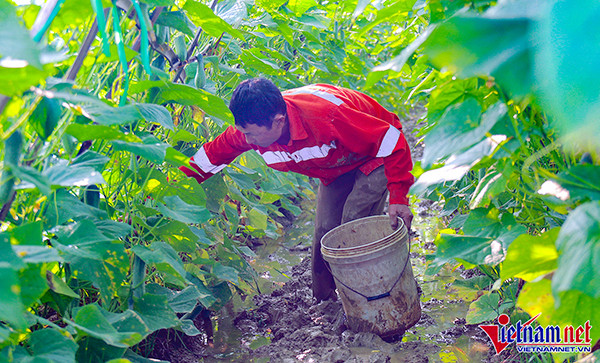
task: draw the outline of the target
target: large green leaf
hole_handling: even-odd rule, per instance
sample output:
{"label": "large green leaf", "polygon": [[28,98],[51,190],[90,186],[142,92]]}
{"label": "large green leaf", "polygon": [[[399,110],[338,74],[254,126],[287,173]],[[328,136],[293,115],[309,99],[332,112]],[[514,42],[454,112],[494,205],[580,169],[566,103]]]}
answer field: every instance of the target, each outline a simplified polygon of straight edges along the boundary
{"label": "large green leaf", "polygon": [[63,189],[59,189],[50,199],[47,207],[45,215],[48,224],[52,226],[59,224],[62,224],[72,219],[75,220],[82,217],[88,217],[92,219],[108,219],[108,215],[105,211],[95,208],[84,203],[67,191]]}
{"label": "large green leaf", "polygon": [[28,264],[27,268],[23,269],[19,271],[19,277],[21,289],[20,294],[21,301],[24,306],[30,306],[36,302],[49,289],[44,275],[44,271],[41,264]]}
{"label": "large green leaf", "polygon": [[156,24],[170,27],[179,31],[193,38],[195,29],[194,25],[187,17],[182,11],[164,11],[160,13],[160,14],[156,22]]}
{"label": "large green leaf", "polygon": [[0,280],[0,296],[2,297],[0,300],[0,319],[12,325],[16,328],[23,329],[27,326],[26,322],[24,318],[25,312],[25,307],[22,303],[20,297],[20,289],[21,289],[16,271],[12,268],[8,267],[4,264],[0,264],[0,273],[2,277]]}
{"label": "large green leaf", "polygon": [[56,99],[51,99],[43,96],[38,105],[31,115],[29,119],[30,124],[32,124],[37,133],[43,140],[47,140],[54,130],[54,129],[58,123],[62,110],[59,103]]}
{"label": "large green leaf", "polygon": [[40,361],[58,363],[76,363],[75,354],[78,348],[78,346],[73,339],[61,334],[58,330],[47,328],[35,331],[31,334],[28,341],[30,350],[32,354],[31,359],[32,362],[36,362]]}
{"label": "large green leaf", "polygon": [[489,293],[481,296],[476,300],[470,304],[469,309],[466,316],[466,320],[468,324],[479,324],[486,321],[490,321],[495,319],[499,316],[498,309],[499,305],[500,297],[498,293]]}
{"label": "large green leaf", "polygon": [[157,86],[160,91],[160,96],[161,102],[174,102],[185,105],[193,105],[198,107],[208,114],[229,123],[233,123],[234,119],[229,109],[222,98],[213,95],[201,89],[197,89],[187,85],[173,83],[161,81],[142,81],[131,85],[130,90],[131,93],[137,93],[145,91]]}
{"label": "large green leaf", "polygon": [[600,61],[600,49],[595,45],[597,41],[595,34],[600,33],[600,24],[597,20],[600,13],[600,3],[593,0],[584,0],[576,2],[562,1],[551,2],[552,6],[549,14],[541,19],[532,30],[531,38],[537,41],[535,56],[535,75],[539,88],[539,95],[550,117],[565,134],[574,134],[570,141],[576,145],[580,145],[586,141],[597,143],[600,136],[600,126],[598,122],[600,99],[600,84],[596,66]]}
{"label": "large green leaf", "polygon": [[167,242],[178,252],[185,252],[192,253],[196,251],[198,247],[205,246],[206,241],[201,238],[204,237],[194,232],[198,230],[185,223],[178,221],[170,221],[170,222],[154,229],[154,234],[158,238]]}
{"label": "large green leaf", "polygon": [[132,133],[126,134],[111,126],[95,125],[70,124],[66,130],[67,133],[73,136],[80,141],[91,140],[120,140],[128,142],[141,142],[141,139]]}
{"label": "large green leaf", "polygon": [[15,253],[20,256],[24,262],[31,263],[56,262],[63,262],[63,260],[60,256],[57,250],[48,246],[15,245],[12,246]]}
{"label": "large green leaf", "polygon": [[68,230],[57,234],[58,242],[55,246],[60,252],[64,259],[71,264],[72,268],[77,271],[80,278],[90,281],[99,288],[101,297],[104,302],[109,302],[116,293],[122,282],[125,278],[129,263],[123,244],[119,241],[114,241],[102,234],[91,221],[83,220]]}
{"label": "large green leaf", "polygon": [[90,167],[77,165],[76,164],[68,165],[64,162],[62,162],[49,168],[44,170],[42,174],[46,177],[52,186],[86,186],[96,184],[105,184],[106,182],[101,173]]}
{"label": "large green leaf", "polygon": [[132,153],[143,157],[155,163],[162,163],[164,160],[166,155],[166,151],[170,146],[167,144],[162,142],[151,135],[141,137],[143,142],[144,143],[131,142],[116,140],[113,141],[113,147],[117,150],[128,151]]}
{"label": "large green leaf", "polygon": [[189,204],[185,202],[178,196],[169,196],[163,198],[166,204],[164,205],[160,204],[157,206],[158,210],[166,216],[175,220],[186,223],[195,223],[200,224],[209,220],[212,216],[207,208],[197,205]]}
{"label": "large green leaf", "polygon": [[[28,31],[21,23],[16,15],[15,6],[6,0],[0,0],[0,40],[0,66],[10,68],[21,68],[24,66],[10,65],[15,61],[24,61],[28,64],[41,69],[40,56],[39,51],[37,46],[30,36]],[[5,94],[4,89],[0,93]]]}
{"label": "large green leaf", "polygon": [[397,19],[401,14],[406,13],[412,10],[414,3],[415,5],[416,0],[399,0],[390,4],[386,3],[382,9],[378,11],[375,19],[371,21],[365,26],[361,28],[358,34],[358,37],[362,37],[369,32],[375,27],[381,23],[391,21]]}
{"label": "large green leaf", "polygon": [[557,266],[558,253],[555,244],[560,228],[555,228],[545,232],[539,236],[535,236],[524,234],[516,238],[508,248],[505,260],[502,265],[501,275],[502,280],[515,277],[520,278],[526,281],[531,281],[555,270]]}
{"label": "large green leaf", "polygon": [[147,121],[157,123],[170,130],[174,130],[174,126],[173,121],[171,115],[168,110],[164,107],[159,105],[153,104],[135,104],[134,106],[137,108],[143,118]]}
{"label": "large green leaf", "polygon": [[243,35],[240,31],[235,29],[222,19],[215,15],[213,11],[206,5],[202,3],[194,1],[187,1],[183,7],[183,8],[194,23],[201,27],[206,33],[214,37],[220,37],[224,31],[235,37],[240,39],[244,39]]}
{"label": "large green leaf", "polygon": [[448,181],[453,181],[462,179],[476,163],[485,157],[493,153],[506,139],[504,135],[494,135],[494,137],[489,137],[468,149],[450,156],[449,160],[443,167],[427,171],[420,176],[410,189],[410,193],[418,195],[422,195],[430,187]]}
{"label": "large green leaf", "polygon": [[524,14],[509,14],[501,13],[496,9],[492,9],[483,16],[466,15],[456,16],[441,24],[434,31],[425,43],[424,51],[436,67],[448,69],[462,77],[468,77],[488,75],[494,76],[499,83],[516,95],[524,95],[532,91],[533,83],[531,44],[528,31],[533,22]]}
{"label": "large green leaf", "polygon": [[18,255],[13,251],[10,240],[11,240],[11,236],[7,232],[2,232],[0,235],[0,266],[9,267],[15,270],[18,270],[25,267],[26,265]]}
{"label": "large green leaf", "polygon": [[588,199],[593,200],[600,200],[600,186],[595,181],[600,180],[600,166],[588,164],[584,164],[582,165],[576,165],[563,172],[559,173],[556,177],[556,180],[561,186],[569,191],[570,198],[577,200],[584,200]]}
{"label": "large green leaf", "polygon": [[74,321],[65,320],[68,324],[76,328],[79,333],[83,335],[87,335],[102,340],[108,344],[117,347],[125,348],[133,345],[140,341],[144,337],[138,331],[120,332],[111,324],[101,311],[102,308],[95,304],[90,304],[82,307],[76,314]]}
{"label": "large green leaf", "polygon": [[502,103],[497,103],[489,108],[480,118],[481,108],[476,99],[470,98],[464,102],[448,109],[430,132],[425,137],[426,146],[423,156],[422,164],[424,168],[428,168],[435,162],[440,159],[462,150],[479,142],[483,139],[488,131],[501,119],[506,115],[507,111],[506,106]]}
{"label": "large green leaf", "polygon": [[21,180],[21,183],[16,186],[15,185],[15,189],[22,189],[37,188],[43,194],[48,196],[51,192],[51,183],[47,176],[42,174],[37,170],[31,167],[23,165],[20,165],[12,168],[12,171],[15,176]]}
{"label": "large green leaf", "polygon": [[150,330],[153,331],[161,329],[166,329],[174,327],[180,324],[178,317],[169,306],[167,296],[146,294],[140,299],[134,299],[134,309],[141,317]]}
{"label": "large green leaf", "polygon": [[559,253],[558,262],[558,268],[554,275],[552,282],[552,290],[557,298],[562,291],[576,290],[584,293],[595,299],[600,298],[600,279],[590,277],[600,276],[600,223],[600,202],[596,201],[581,205],[571,212],[563,225],[556,241],[556,246]]}
{"label": "large green leaf", "polygon": [[147,264],[155,267],[160,272],[169,274],[177,278],[181,285],[185,285],[185,276],[186,274],[182,260],[174,249],[169,244],[162,242],[154,242],[148,247],[137,245],[132,247],[132,251]]}

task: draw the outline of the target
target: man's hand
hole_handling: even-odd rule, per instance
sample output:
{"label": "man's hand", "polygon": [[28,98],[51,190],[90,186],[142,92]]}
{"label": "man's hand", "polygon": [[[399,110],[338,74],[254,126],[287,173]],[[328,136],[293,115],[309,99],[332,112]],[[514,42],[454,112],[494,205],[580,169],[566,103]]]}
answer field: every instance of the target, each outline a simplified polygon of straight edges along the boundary
{"label": "man's hand", "polygon": [[410,231],[412,219],[413,219],[413,215],[408,205],[398,204],[390,204],[388,208],[388,212],[390,217],[390,224],[393,230],[398,229],[398,217],[402,219],[408,231]]}

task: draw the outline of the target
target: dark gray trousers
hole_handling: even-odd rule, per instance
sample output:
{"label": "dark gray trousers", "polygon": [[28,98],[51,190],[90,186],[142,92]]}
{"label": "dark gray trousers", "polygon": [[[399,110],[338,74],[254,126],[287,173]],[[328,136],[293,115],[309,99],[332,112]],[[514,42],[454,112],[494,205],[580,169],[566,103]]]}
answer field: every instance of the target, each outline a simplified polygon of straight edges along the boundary
{"label": "dark gray trousers", "polygon": [[333,182],[326,186],[321,183],[318,188],[314,238],[312,248],[312,285],[313,295],[319,302],[335,296],[335,285],[333,277],[329,271],[321,254],[321,238],[329,231],[345,222],[369,216],[382,214],[387,196],[387,179],[384,173],[384,167],[380,166],[367,176],[358,170],[354,170],[340,176]]}

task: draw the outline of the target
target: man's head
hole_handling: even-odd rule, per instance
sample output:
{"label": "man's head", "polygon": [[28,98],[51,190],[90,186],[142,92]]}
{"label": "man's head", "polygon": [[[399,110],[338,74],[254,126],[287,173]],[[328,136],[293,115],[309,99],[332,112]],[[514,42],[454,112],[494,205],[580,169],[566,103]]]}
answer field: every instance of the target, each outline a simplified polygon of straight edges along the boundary
{"label": "man's head", "polygon": [[244,81],[238,85],[232,96],[229,107],[233,114],[235,119],[236,128],[245,134],[248,143],[264,147],[268,146],[280,139],[285,133],[287,128],[286,111],[286,105],[282,95],[278,88],[269,80],[261,78],[257,78]]}

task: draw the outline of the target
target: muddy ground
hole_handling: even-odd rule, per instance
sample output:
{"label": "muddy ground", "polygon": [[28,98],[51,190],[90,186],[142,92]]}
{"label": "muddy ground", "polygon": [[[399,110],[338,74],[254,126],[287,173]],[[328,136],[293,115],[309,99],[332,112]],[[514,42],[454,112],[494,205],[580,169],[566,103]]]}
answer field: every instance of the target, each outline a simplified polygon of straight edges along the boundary
{"label": "muddy ground", "polygon": [[[494,360],[489,340],[477,326],[466,325],[465,318],[469,303],[476,297],[476,292],[458,288],[452,284],[456,279],[463,279],[474,271],[452,270],[451,266],[435,276],[425,275],[425,255],[433,253],[435,235],[444,223],[436,216],[439,209],[429,201],[421,201],[413,208],[416,214],[413,227],[411,260],[415,277],[422,290],[422,315],[420,321],[399,340],[386,342],[376,335],[368,333],[355,333],[347,329],[344,323],[341,302],[330,300],[315,304],[311,291],[310,254],[310,236],[281,243],[272,252],[257,258],[277,263],[279,275],[274,277],[273,269],[259,269],[267,265],[252,261],[265,281],[263,291],[269,292],[248,297],[252,301],[233,301],[213,319],[214,336],[183,337],[162,347],[162,358],[175,362],[365,362],[441,362],[472,361],[477,362]],[[417,145],[416,128],[424,110],[417,110],[404,123],[404,132],[412,148],[414,161],[421,159],[423,146]],[[293,224],[306,224],[310,230],[311,211],[309,216]]]}

